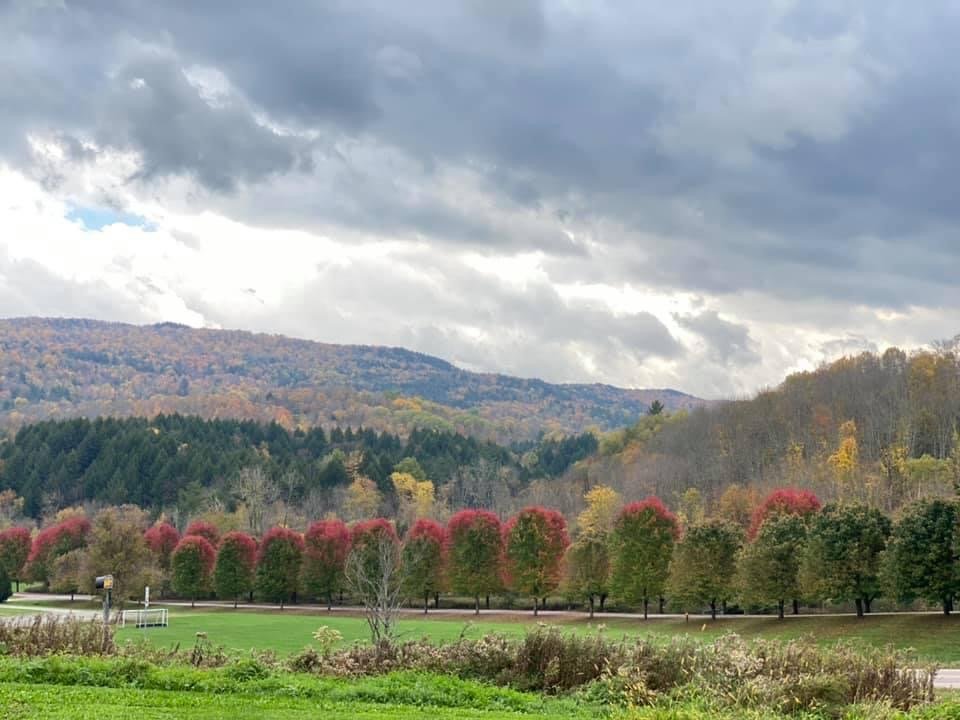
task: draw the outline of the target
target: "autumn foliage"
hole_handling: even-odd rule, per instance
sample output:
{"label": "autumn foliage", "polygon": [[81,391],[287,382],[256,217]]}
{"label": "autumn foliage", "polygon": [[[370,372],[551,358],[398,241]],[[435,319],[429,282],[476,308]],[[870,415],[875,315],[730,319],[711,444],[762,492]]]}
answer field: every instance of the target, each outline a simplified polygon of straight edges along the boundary
{"label": "autumn foliage", "polygon": [[821,507],[821,503],[815,494],[808,490],[793,488],[780,488],[769,494],[753,513],[748,535],[750,539],[755,538],[760,527],[767,519],[787,515],[797,515],[804,517],[817,512]]}
{"label": "autumn foliage", "polygon": [[280,602],[282,608],[284,603],[295,595],[298,589],[304,546],[303,535],[286,527],[274,527],[267,532],[261,541],[257,557],[257,567],[255,584],[256,588],[265,599]]}
{"label": "autumn foliage", "polygon": [[180,534],[173,526],[165,522],[159,522],[148,528],[144,534],[144,538],[150,550],[156,559],[161,569],[166,570],[170,568],[171,556],[180,539]]}
{"label": "autumn foliage", "polygon": [[449,581],[452,591],[475,597],[475,610],[479,612],[479,596],[497,593],[502,588],[501,566],[503,547],[500,521],[496,515],[486,510],[463,510],[452,516],[447,524],[447,548]]}
{"label": "autumn foliage", "polygon": [[32,544],[31,534],[28,529],[21,527],[14,527],[0,532],[0,565],[10,579],[18,582],[24,578],[26,567]]}
{"label": "autumn foliage", "polygon": [[405,585],[409,596],[424,599],[424,611],[426,612],[429,595],[437,593],[442,589],[444,578],[446,531],[443,526],[432,520],[420,519],[412,526],[405,539],[403,553],[405,569]]}
{"label": "autumn foliage", "polygon": [[679,536],[679,526],[676,516],[667,509],[658,497],[650,497],[642,501],[632,503],[623,508],[616,520],[611,535],[611,591],[618,597],[632,603],[642,602],[646,618],[649,599],[662,596],[668,575],[674,544]]}
{"label": "autumn foliage", "polygon": [[222,598],[233,598],[235,608],[238,596],[251,590],[253,586],[257,552],[257,541],[245,533],[233,531],[226,534],[221,541],[217,554],[213,577],[216,594]]}
{"label": "autumn foliage", "polygon": [[210,522],[199,520],[190,523],[187,527],[184,533],[184,537],[189,536],[197,536],[205,538],[213,547],[217,547],[220,540],[220,532],[218,528]]}
{"label": "autumn foliage", "polygon": [[304,536],[304,550],[302,570],[303,585],[308,594],[327,599],[328,609],[331,607],[333,594],[342,589],[344,580],[344,570],[351,539],[349,528],[340,520],[325,520],[311,524]]}
{"label": "autumn foliage", "polygon": [[34,539],[28,559],[31,575],[37,580],[48,582],[52,571],[52,564],[55,559],[66,553],[84,546],[90,533],[91,525],[87,518],[80,516],[74,516],[40,531]]}
{"label": "autumn foliage", "polygon": [[190,597],[194,602],[198,594],[209,589],[211,577],[216,561],[216,552],[210,542],[205,538],[199,535],[187,535],[182,538],[173,551],[171,558],[172,575],[172,583],[175,590],[182,595]]}
{"label": "autumn foliage", "polygon": [[507,585],[516,591],[534,597],[534,614],[537,614],[538,600],[559,586],[562,575],[564,553],[569,544],[566,522],[559,512],[539,507],[530,507],[521,511],[507,522],[503,529],[505,553],[505,578]]}

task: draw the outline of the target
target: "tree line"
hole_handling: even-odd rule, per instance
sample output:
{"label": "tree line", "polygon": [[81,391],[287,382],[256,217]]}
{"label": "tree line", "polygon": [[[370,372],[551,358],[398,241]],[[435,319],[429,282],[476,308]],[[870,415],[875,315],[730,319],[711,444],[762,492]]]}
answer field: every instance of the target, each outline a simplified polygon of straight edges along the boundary
{"label": "tree line", "polygon": [[747,513],[728,505],[710,517],[684,523],[655,496],[625,505],[614,490],[600,485],[588,491],[583,512],[575,520],[572,536],[562,513],[541,507],[524,508],[504,522],[489,510],[465,508],[444,522],[418,517],[399,533],[397,523],[383,518],[347,523],[334,517],[310,523],[303,532],[284,526],[271,527],[258,537],[201,520],[190,523],[182,534],[164,519],[150,524],[146,512],[134,506],[106,507],[89,519],[79,510],[66,510],[37,532],[18,526],[0,532],[0,573],[18,583],[31,580],[63,593],[89,589],[96,574],[113,573],[118,597],[138,596],[146,583],[190,600],[214,594],[224,601],[255,597],[282,604],[308,597],[331,604],[346,591],[353,601],[379,607],[403,599],[422,603],[424,610],[443,593],[471,598],[476,612],[490,596],[512,595],[531,599],[535,615],[552,595],[602,610],[610,598],[622,607],[641,608],[646,618],[650,604],[715,615],[734,603],[749,609],[774,609],[782,619],[788,607],[820,601],[853,604],[859,616],[869,612],[876,598],[940,605],[949,615],[960,588],[960,507],[956,501],[932,498],[913,503],[894,519],[862,503],[821,503],[812,492],[788,488],[774,491]]}
{"label": "tree line", "polygon": [[643,418],[630,427],[603,435],[599,453],[576,472],[594,482],[609,484],[628,495],[654,494],[672,500],[691,487],[714,501],[732,484],[755,487],[762,493],[783,486],[811,487],[825,501],[862,502],[890,512],[921,498],[953,495],[960,484],[960,343],[956,340],[909,354],[896,348],[841,358],[812,371],[790,375],[779,386],[759,392],[753,398],[712,403],[685,413]]}
{"label": "tree line", "polygon": [[451,431],[416,429],[406,437],[364,428],[314,428],[289,431],[278,424],[231,420],[207,420],[181,415],[159,416],[149,420],[141,418],[50,421],[22,427],[9,442],[0,442],[0,488],[8,488],[24,499],[23,514],[36,518],[66,506],[90,502],[105,504],[133,503],[147,509],[192,515],[208,504],[234,511],[239,501],[234,482],[245,468],[258,467],[273,484],[282,486],[275,494],[292,506],[330,504],[332,495],[349,484],[357,473],[370,480],[391,506],[396,500],[391,476],[402,459],[412,458],[436,487],[461,480],[465,469],[492,468],[506,476],[514,491],[538,477],[556,477],[597,448],[596,438],[590,434],[568,437],[549,437],[511,449]]}

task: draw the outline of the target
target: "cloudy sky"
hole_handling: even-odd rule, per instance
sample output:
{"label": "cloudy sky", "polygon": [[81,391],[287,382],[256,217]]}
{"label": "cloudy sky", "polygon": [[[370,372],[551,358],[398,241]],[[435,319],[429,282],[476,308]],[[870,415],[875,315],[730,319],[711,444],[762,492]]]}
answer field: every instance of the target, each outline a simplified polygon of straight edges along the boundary
{"label": "cloudy sky", "polygon": [[566,381],[673,387],[713,398],[747,393],[840,354],[894,344],[913,347],[960,332],[960,208],[956,159],[960,150],[960,91],[953,76],[960,12],[952,1],[780,0],[617,2],[604,0],[218,1],[0,0],[0,316],[49,315],[251,329],[334,342],[399,345],[441,356],[465,367]]}

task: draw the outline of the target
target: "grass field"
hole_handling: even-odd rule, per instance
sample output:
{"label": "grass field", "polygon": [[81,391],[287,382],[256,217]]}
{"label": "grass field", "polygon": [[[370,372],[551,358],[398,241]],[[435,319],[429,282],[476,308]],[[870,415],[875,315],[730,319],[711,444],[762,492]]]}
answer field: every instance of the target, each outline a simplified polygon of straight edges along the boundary
{"label": "grass field", "polygon": [[[799,616],[779,621],[774,618],[733,618],[712,622],[652,619],[648,621],[599,618],[592,623],[582,619],[570,620],[552,618],[547,622],[577,632],[595,632],[601,623],[609,637],[648,636],[665,640],[678,634],[710,639],[732,632],[748,637],[788,639],[810,636],[823,644],[843,640],[915,650],[921,658],[938,662],[946,666],[960,666],[960,617],[945,618],[937,615],[885,615],[865,618]],[[177,608],[171,611],[170,627],[138,630],[128,628],[120,631],[119,639],[143,638],[159,646],[192,646],[197,632],[205,632],[212,643],[236,650],[270,649],[282,654],[298,650],[310,643],[312,633],[323,624],[342,632],[344,643],[367,640],[368,634],[363,618],[346,616],[341,613],[255,612],[224,610],[190,610]],[[479,621],[469,617],[406,618],[399,623],[402,639],[428,638],[438,642],[454,641],[461,633],[472,639],[488,633],[520,635],[534,622],[530,616],[499,616],[488,620],[481,615]]]}
{"label": "grass field", "polygon": [[[809,636],[824,644],[843,640],[915,650],[921,658],[939,662],[945,666],[960,667],[960,616],[899,614],[869,616],[865,618],[804,615],[778,620],[772,617],[756,618],[732,617],[711,622],[702,620],[658,619],[653,615],[649,621],[598,616],[592,623],[579,616],[548,617],[545,622],[579,632],[593,632],[602,624],[608,637],[643,636],[665,639],[678,635],[688,635],[708,640],[732,632],[751,638],[791,639]],[[325,625],[341,631],[345,644],[368,639],[367,627],[363,619],[340,611],[330,613],[320,610],[251,611],[240,610],[170,607],[171,627],[140,630],[128,628],[119,631],[119,639],[143,638],[160,647],[189,647],[194,643],[197,632],[205,632],[213,643],[233,650],[268,649],[283,654],[299,650],[310,643],[312,634],[319,626]],[[454,641],[461,635],[472,639],[488,633],[520,635],[536,621],[528,612],[508,615],[455,615],[405,616],[400,625],[401,639],[428,638],[437,642]],[[95,603],[75,602],[15,601],[19,606],[44,605],[81,610],[98,609]],[[30,612],[0,605],[0,616]]]}

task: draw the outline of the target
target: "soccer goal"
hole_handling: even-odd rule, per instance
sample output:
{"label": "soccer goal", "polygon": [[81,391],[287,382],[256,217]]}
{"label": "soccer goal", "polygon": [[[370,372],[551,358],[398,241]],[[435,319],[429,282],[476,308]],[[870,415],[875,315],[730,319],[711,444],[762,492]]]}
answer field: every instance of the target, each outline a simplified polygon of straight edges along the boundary
{"label": "soccer goal", "polygon": [[121,613],[120,622],[120,627],[125,627],[129,624],[137,628],[162,627],[168,627],[168,609],[164,608],[152,608],[148,609],[125,610]]}

